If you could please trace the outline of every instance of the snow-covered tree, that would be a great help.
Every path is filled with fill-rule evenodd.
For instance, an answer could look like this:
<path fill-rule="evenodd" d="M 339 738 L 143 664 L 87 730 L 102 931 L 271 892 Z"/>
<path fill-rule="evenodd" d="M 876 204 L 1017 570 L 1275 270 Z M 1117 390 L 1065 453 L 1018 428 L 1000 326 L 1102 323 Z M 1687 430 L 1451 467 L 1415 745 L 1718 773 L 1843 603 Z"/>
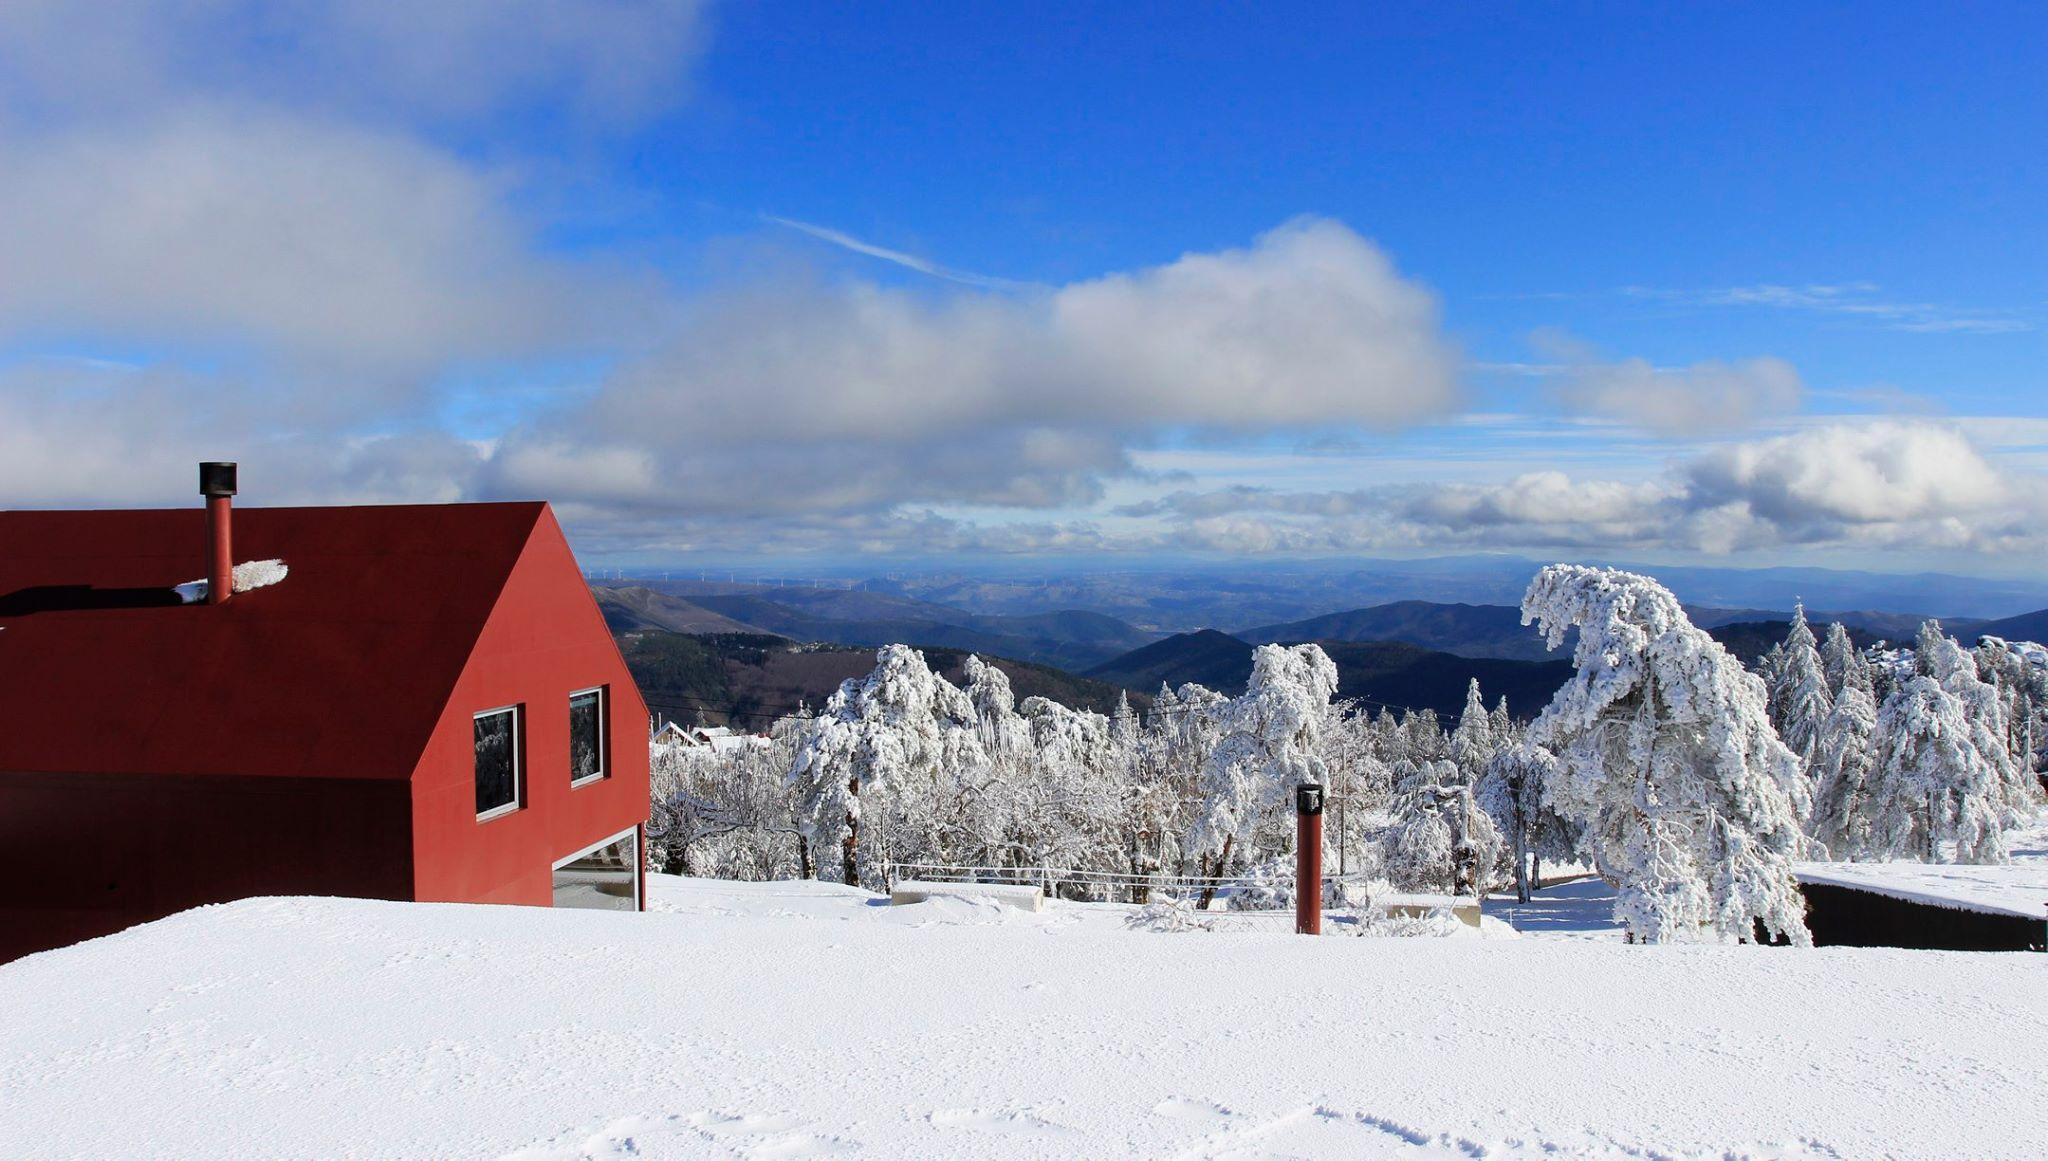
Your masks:
<path fill-rule="evenodd" d="M 895 808 L 899 818 L 930 817 L 957 789 L 944 783 L 963 758 L 983 761 L 974 707 L 960 690 L 931 671 L 920 652 L 899 644 L 879 649 L 876 668 L 863 678 L 846 680 L 833 695 L 802 748 L 794 755 L 787 779 L 798 799 L 800 822 L 814 852 L 836 841 L 841 846 L 844 883 L 879 882 L 878 875 L 862 875 L 862 821 L 876 803 Z"/>
<path fill-rule="evenodd" d="M 1253 667 L 1245 695 L 1230 702 L 1223 710 L 1224 735 L 1202 768 L 1200 783 L 1201 807 L 1189 836 L 1187 849 L 1205 859 L 1213 855 L 1218 872 L 1227 866 L 1234 851 L 1249 859 L 1252 853 L 1244 849 L 1261 817 L 1273 815 L 1299 784 L 1328 782 L 1327 768 L 1317 752 L 1320 733 L 1339 679 L 1335 665 L 1317 645 L 1264 645 L 1254 650 Z"/>
<path fill-rule="evenodd" d="M 1853 675 L 1860 672 L 1864 686 L 1874 695 L 1875 691 L 1870 687 L 1869 663 L 1856 648 L 1846 627 L 1840 622 L 1834 622 L 1829 625 L 1820 653 L 1823 674 L 1831 697 L 1839 697 Z"/>
<path fill-rule="evenodd" d="M 1467 698 L 1457 724 L 1450 736 L 1450 757 L 1466 774 L 1469 781 L 1477 778 L 1486 768 L 1503 743 L 1495 736 L 1493 719 L 1485 708 L 1478 679 L 1469 679 Z"/>
<path fill-rule="evenodd" d="M 1877 742 L 1878 710 L 1870 688 L 1870 672 L 1867 664 L 1844 667 L 1844 683 L 1822 728 L 1811 771 L 1814 782 L 1814 795 L 1808 831 L 1836 859 L 1866 858 L 1870 850 L 1872 828 L 1870 815 L 1872 780 L 1878 761 Z"/>
<path fill-rule="evenodd" d="M 1806 845 L 1799 825 L 1808 791 L 1798 760 L 1776 735 L 1767 716 L 1765 686 L 1709 635 L 1692 625 L 1674 595 L 1650 578 L 1610 569 L 1553 564 L 1536 575 L 1522 604 L 1524 623 L 1536 622 L 1554 649 L 1577 627 L 1576 673 L 1532 726 L 1531 740 L 1551 750 L 1562 765 L 1549 790 L 1558 811 L 1586 827 L 1584 845 L 1619 892 L 1615 910 L 1633 940 L 1649 941 L 1752 941 L 1759 927 L 1776 938 L 1807 946 L 1803 901 L 1788 864 Z"/>
<path fill-rule="evenodd" d="M 1529 743 L 1505 747 L 1496 754 L 1474 790 L 1476 802 L 1493 820 L 1505 840 L 1513 865 L 1518 901 L 1528 903 L 1533 890 L 1540 885 L 1541 860 L 1565 861 L 1576 857 L 1581 827 L 1557 813 L 1550 805 L 1546 786 L 1556 777 L 1558 761 L 1547 749 Z"/>
<path fill-rule="evenodd" d="M 1927 621 L 1916 638 L 1914 672 L 1881 706 L 1877 724 L 1879 759 L 1868 793 L 1869 838 L 1864 852 L 1872 858 L 1921 858 L 1936 862 L 2003 862 L 2008 857 L 2004 831 L 2020 820 L 2011 798 L 2017 778 L 2005 741 L 2005 724 L 1996 689 L 1979 680 L 1974 659 L 1942 631 L 1938 622 Z"/>
<path fill-rule="evenodd" d="M 1436 891 L 1459 895 L 1483 895 L 1493 883 L 1505 845 L 1490 815 L 1476 803 L 1470 776 L 1456 761 L 1440 760 L 1424 764 L 1410 779 L 1393 806 L 1396 821 L 1386 836 L 1385 866 L 1393 881 L 1405 889 Z"/>
<path fill-rule="evenodd" d="M 2048 663 L 2048 653 L 2033 645 L 2016 646 L 1997 636 L 1982 637 L 1974 654 L 1980 679 L 1995 691 L 2004 728 L 2002 740 L 2011 763 L 2007 769 L 2008 801 L 2016 810 L 2027 812 L 2039 807 L 2043 793 L 2039 776 L 2042 747 L 2048 740 Z"/>
<path fill-rule="evenodd" d="M 1991 691 L 1991 702 L 1995 702 L 1999 742 L 2005 749 L 2005 800 L 2018 812 L 2035 811 L 2043 797 L 2036 763 L 2042 740 L 2042 714 L 2048 706 L 2048 669 L 2028 659 L 2028 654 L 1999 637 L 1986 637 L 1975 646 L 1976 675 L 1980 684 Z M 1978 692 L 1976 702 L 1983 705 L 1988 700 Z"/>
<path fill-rule="evenodd" d="M 1771 693 L 1771 701 L 1776 713 L 1774 720 L 1783 743 L 1810 769 L 1818 746 L 1822 726 L 1834 705 L 1815 638 L 1806 619 L 1803 604 L 1798 604 L 1774 674 L 1775 685 Z"/>

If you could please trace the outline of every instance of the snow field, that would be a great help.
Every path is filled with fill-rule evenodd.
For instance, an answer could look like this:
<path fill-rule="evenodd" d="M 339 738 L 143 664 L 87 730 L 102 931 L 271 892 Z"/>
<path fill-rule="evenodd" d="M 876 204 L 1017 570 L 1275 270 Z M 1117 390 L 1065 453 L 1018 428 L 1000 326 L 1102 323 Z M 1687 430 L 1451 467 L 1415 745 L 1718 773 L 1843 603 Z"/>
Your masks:
<path fill-rule="evenodd" d="M 1124 929 L 1128 907 L 1054 905 L 1038 914 L 956 899 L 892 908 L 864 892 L 818 884 L 721 882 L 652 878 L 653 915 L 271 898 L 209 908 L 0 967 L 0 1155 L 49 1157 L 794 1156 L 836 1153 L 889 1157 L 1278 1156 L 2036 1156 L 2048 1130 L 2048 975 L 2034 956 L 1705 946 L 1626 947 L 1608 940 L 1314 939 L 1252 931 L 1160 935 Z"/>

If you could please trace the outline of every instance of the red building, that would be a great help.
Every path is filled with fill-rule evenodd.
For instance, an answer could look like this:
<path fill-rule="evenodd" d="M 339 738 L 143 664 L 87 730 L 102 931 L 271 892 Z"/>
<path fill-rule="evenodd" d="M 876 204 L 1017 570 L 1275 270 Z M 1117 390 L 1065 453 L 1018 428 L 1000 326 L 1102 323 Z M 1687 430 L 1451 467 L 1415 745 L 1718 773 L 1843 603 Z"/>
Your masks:
<path fill-rule="evenodd" d="M 0 512 L 0 962 L 210 903 L 258 895 L 317 894 L 405 900 L 640 908 L 649 776 L 644 706 L 546 503 L 255 509 L 232 512 L 232 560 L 283 562 L 282 580 L 189 604 L 173 586 L 209 575 L 214 539 L 227 540 L 229 512 L 223 495 L 212 510 Z"/>

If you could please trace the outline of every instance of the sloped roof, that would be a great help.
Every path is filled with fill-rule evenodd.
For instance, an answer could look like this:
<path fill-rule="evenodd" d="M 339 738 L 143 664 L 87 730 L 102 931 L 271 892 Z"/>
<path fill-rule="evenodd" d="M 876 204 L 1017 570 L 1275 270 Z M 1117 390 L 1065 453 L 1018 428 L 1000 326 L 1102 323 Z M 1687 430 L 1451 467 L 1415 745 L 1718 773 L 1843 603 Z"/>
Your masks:
<path fill-rule="evenodd" d="M 237 509 L 232 519 L 235 560 L 284 559 L 289 577 L 216 606 L 176 604 L 165 589 L 206 574 L 207 529 L 203 510 L 0 512 L 0 771 L 404 778 L 410 773 L 507 579 L 547 506 L 535 503 Z"/>

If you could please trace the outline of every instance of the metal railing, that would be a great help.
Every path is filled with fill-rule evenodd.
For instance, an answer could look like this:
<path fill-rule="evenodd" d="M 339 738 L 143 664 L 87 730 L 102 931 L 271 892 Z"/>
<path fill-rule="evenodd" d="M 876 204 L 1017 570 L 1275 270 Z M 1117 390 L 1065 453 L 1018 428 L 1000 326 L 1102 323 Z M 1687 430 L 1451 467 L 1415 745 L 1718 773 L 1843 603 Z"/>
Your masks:
<path fill-rule="evenodd" d="M 1244 876 L 1200 876 L 1093 871 L 1044 867 L 999 867 L 886 861 L 882 867 L 884 882 L 891 890 L 900 880 L 913 879 L 933 882 L 1032 885 L 1041 887 L 1049 898 L 1059 898 L 1061 886 L 1076 889 L 1070 893 L 1110 898 L 1119 890 L 1126 892 L 1130 902 L 1144 902 L 1157 895 L 1171 896 L 1216 891 L 1244 884 Z M 1365 882 L 1367 877 L 1357 874 L 1321 876 L 1324 884 Z"/>
<path fill-rule="evenodd" d="M 1041 887 L 1049 897 L 1060 897 L 1062 887 L 1070 888 L 1070 893 L 1108 898 L 1120 891 L 1128 893 L 1132 901 L 1142 901 L 1156 893 L 1173 894 L 1212 891 L 1240 882 L 1237 877 L 1214 877 L 1094 871 L 1044 867 L 1002 867 L 890 862 L 883 865 L 883 878 L 891 889 L 899 880 L 910 879 L 938 882 L 1032 885 Z"/>

